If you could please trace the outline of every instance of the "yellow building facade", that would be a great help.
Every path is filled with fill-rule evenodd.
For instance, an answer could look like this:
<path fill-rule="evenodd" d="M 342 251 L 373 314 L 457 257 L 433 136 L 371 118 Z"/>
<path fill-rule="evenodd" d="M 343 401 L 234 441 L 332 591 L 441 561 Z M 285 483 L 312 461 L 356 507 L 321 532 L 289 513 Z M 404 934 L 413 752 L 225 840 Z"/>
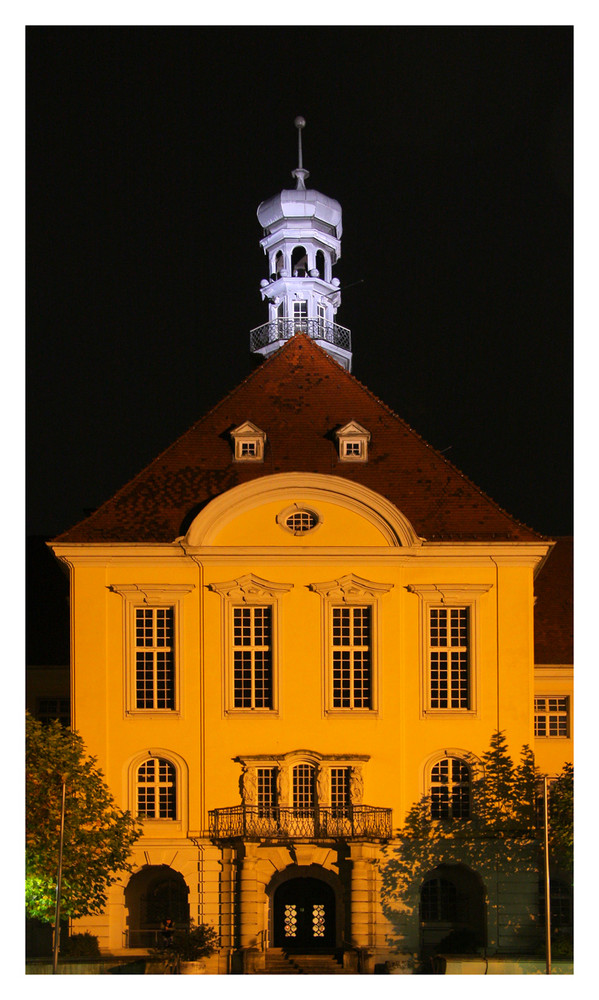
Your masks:
<path fill-rule="evenodd" d="M 550 662 L 535 672 L 534 627 L 535 582 L 554 544 L 507 515 L 348 373 L 352 356 L 342 330 L 312 304 L 295 311 L 293 304 L 335 290 L 329 262 L 336 259 L 340 227 L 330 203 L 316 209 L 308 231 L 305 219 L 318 194 L 304 188 L 305 170 L 287 201 L 261 207 L 270 277 L 265 287 L 276 336 L 254 331 L 253 348 L 267 357 L 246 380 L 101 508 L 51 543 L 70 576 L 72 724 L 97 760 L 119 805 L 144 818 L 144 832 L 134 851 L 134 873 L 112 887 L 106 914 L 77 923 L 98 936 L 103 951 L 136 953 L 154 944 L 164 917 L 213 924 L 222 946 L 209 967 L 214 973 L 278 971 L 289 955 L 313 956 L 312 972 L 334 962 L 338 971 L 370 973 L 390 960 L 410 972 L 422 945 L 423 924 L 435 919 L 421 907 L 403 930 L 399 953 L 381 903 L 380 860 L 413 803 L 429 794 L 440 818 L 469 813 L 469 784 L 493 731 L 505 731 L 512 754 L 534 743 L 541 767 L 555 774 L 570 757 L 571 719 L 564 728 L 551 699 L 572 699 L 569 666 Z M 533 936 L 514 936 L 509 927 L 538 911 L 537 879 L 517 885 L 496 872 L 455 872 L 459 892 L 487 954 L 527 951 Z M 287 268 L 285 255 L 301 238 L 306 267 Z M 299 204 L 304 228 L 288 233 Z M 545 709 L 551 735 L 541 733 L 539 717 Z M 331 328 L 342 347 L 326 349 Z M 429 895 L 440 888 L 431 873 Z"/>

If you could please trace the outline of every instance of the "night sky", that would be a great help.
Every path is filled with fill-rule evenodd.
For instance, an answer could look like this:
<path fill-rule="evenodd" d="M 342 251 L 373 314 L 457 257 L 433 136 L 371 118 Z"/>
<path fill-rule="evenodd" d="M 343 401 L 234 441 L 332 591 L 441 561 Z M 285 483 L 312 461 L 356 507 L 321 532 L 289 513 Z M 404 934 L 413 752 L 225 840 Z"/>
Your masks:
<path fill-rule="evenodd" d="M 107 499 L 252 370 L 248 331 L 268 319 L 258 284 L 268 273 L 255 212 L 260 201 L 289 186 L 297 152 L 296 114 L 305 116 L 304 164 L 310 171 L 309 185 L 341 201 L 343 215 L 342 257 L 334 272 L 347 287 L 336 320 L 353 331 L 353 374 L 512 515 L 549 536 L 571 533 L 572 397 L 572 29 L 565 27 L 68 28 L 41 27 L 28 30 L 27 77 L 27 344 L 28 532 L 48 537 L 65 530 Z"/>

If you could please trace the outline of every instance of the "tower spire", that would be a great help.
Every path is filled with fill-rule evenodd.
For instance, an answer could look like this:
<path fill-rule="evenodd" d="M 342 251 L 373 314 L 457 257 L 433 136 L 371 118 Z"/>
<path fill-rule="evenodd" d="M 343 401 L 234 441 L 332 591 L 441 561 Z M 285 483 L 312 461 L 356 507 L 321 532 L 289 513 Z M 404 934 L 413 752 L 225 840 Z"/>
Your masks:
<path fill-rule="evenodd" d="M 309 171 L 305 170 L 303 166 L 302 147 L 302 131 L 306 124 L 305 119 L 301 116 L 296 116 L 294 123 L 298 131 L 298 167 L 292 172 L 292 176 L 296 179 L 296 190 L 305 190 L 305 180 L 310 176 Z"/>
<path fill-rule="evenodd" d="M 262 297 L 268 304 L 269 320 L 250 332 L 250 347 L 252 352 L 267 356 L 296 334 L 304 333 L 314 340 L 347 370 L 351 370 L 351 332 L 334 321 L 341 299 L 340 280 L 331 273 L 341 253 L 342 213 L 340 203 L 304 184 L 310 173 L 303 167 L 302 132 L 306 120 L 298 115 L 294 121 L 298 132 L 298 167 L 291 172 L 296 181 L 296 189 L 286 189 L 261 203 L 257 213 L 263 232 L 261 245 L 268 259 L 268 278 L 263 278 L 259 285 Z"/>

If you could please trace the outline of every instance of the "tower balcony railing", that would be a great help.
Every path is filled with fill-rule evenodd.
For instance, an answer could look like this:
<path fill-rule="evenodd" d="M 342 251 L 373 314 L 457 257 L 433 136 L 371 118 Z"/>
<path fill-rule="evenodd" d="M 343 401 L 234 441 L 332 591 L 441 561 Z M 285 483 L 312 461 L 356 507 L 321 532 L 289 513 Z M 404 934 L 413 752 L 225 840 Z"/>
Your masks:
<path fill-rule="evenodd" d="M 209 812 L 209 831 L 212 838 L 220 840 L 239 838 L 255 838 L 275 840 L 308 839 L 389 839 L 392 834 L 392 810 L 368 805 L 350 806 L 346 808 L 324 807 L 307 808 L 269 807 L 239 805 L 226 808 L 216 809 Z"/>
<path fill-rule="evenodd" d="M 290 339 L 298 333 L 305 333 L 312 339 L 324 341 L 347 352 L 351 352 L 351 331 L 345 327 L 317 318 L 291 319 L 284 319 L 280 318 L 250 330 L 250 351 L 255 352 L 279 341 Z"/>

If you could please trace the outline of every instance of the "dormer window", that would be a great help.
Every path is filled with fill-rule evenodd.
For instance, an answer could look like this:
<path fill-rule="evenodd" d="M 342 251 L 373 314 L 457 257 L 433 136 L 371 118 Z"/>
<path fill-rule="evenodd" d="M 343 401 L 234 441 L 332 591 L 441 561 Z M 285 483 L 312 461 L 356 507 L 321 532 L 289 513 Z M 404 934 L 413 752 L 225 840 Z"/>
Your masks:
<path fill-rule="evenodd" d="M 371 436 L 370 432 L 356 422 L 352 421 L 336 432 L 336 436 L 338 441 L 339 457 L 340 461 L 357 462 L 366 462 L 368 459 L 368 447 Z"/>
<path fill-rule="evenodd" d="M 264 459 L 264 450 L 266 434 L 255 425 L 248 421 L 231 431 L 231 436 L 233 440 L 234 448 L 234 460 L 242 462 L 262 462 Z"/>

